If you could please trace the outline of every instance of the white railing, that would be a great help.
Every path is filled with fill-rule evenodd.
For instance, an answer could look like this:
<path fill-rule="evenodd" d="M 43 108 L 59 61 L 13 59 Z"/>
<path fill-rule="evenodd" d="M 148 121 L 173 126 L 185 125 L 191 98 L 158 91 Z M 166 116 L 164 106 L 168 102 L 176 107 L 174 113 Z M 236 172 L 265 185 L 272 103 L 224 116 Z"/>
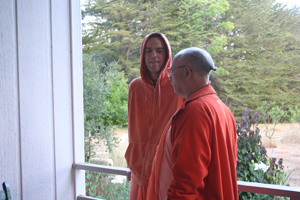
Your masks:
<path fill-rule="evenodd" d="M 100 200 L 102 199 L 90 197 L 88 196 L 81 195 L 77 197 L 77 200 Z"/>
<path fill-rule="evenodd" d="M 238 189 L 239 191 L 263 194 L 277 196 L 288 197 L 292 200 L 300 200 L 300 188 L 298 187 L 293 187 L 277 185 L 258 183 L 251 182 L 237 181 L 238 185 Z M 73 169 L 80 170 L 86 170 L 91 171 L 111 174 L 122 175 L 126 176 L 127 171 L 129 170 L 128 168 L 116 167 L 106 166 L 87 163 L 76 163 L 74 164 L 73 165 Z M 100 200 L 98 199 L 82 195 L 77 197 L 77 200 Z"/>
<path fill-rule="evenodd" d="M 255 193 L 265 194 L 269 195 L 286 197 L 290 197 L 290 200 L 300 200 L 300 188 L 298 187 L 292 187 L 279 185 L 267 184 L 251 182 L 239 181 L 237 181 L 238 185 L 238 189 L 239 191 Z"/>
<path fill-rule="evenodd" d="M 122 175 L 126 176 L 126 174 L 129 169 L 127 168 L 119 167 L 115 167 L 102 165 L 86 163 L 77 163 L 73 164 L 73 169 L 86 170 L 96 172 L 107 173 L 109 174 Z"/>

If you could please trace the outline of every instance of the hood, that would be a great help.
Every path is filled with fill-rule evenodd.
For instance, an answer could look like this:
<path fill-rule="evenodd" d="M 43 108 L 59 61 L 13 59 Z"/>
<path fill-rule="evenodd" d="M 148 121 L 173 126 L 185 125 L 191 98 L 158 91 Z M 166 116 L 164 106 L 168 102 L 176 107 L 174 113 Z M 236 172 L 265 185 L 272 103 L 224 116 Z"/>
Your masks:
<path fill-rule="evenodd" d="M 150 37 L 154 35 L 158 35 L 162 38 L 165 43 L 167 48 L 166 53 L 167 51 L 167 59 L 165 63 L 157 81 L 158 86 L 166 81 L 168 81 L 168 74 L 167 67 L 168 69 L 171 65 L 172 61 L 172 56 L 170 44 L 166 36 L 161 33 L 155 32 L 152 33 L 148 34 L 144 39 L 141 46 L 140 55 L 141 56 L 140 73 L 142 80 L 147 84 L 153 85 L 153 83 L 149 76 L 147 67 L 146 66 L 144 60 L 144 53 L 146 44 Z"/>

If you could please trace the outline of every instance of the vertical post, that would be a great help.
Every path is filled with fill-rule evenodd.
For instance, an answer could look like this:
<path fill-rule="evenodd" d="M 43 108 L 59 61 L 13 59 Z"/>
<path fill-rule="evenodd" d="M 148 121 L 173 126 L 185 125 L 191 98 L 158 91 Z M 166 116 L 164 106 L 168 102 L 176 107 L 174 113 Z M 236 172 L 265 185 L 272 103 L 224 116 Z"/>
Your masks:
<path fill-rule="evenodd" d="M 89 151 L 88 160 L 90 160 L 91 150 L 91 131 L 89 131 Z"/>

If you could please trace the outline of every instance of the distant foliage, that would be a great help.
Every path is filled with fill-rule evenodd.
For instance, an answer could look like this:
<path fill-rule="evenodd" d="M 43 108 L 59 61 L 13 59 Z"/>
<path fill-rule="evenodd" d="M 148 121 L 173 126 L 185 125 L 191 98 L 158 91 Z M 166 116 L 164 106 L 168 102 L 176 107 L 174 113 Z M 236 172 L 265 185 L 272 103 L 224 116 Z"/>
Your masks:
<path fill-rule="evenodd" d="M 130 183 L 126 181 L 123 183 L 113 183 L 111 182 L 114 177 L 113 175 L 103 173 L 99 173 L 90 171 L 86 171 L 86 177 L 85 175 L 86 185 L 86 195 L 92 197 L 103 199 L 112 200 L 127 200 L 129 197 L 129 191 Z"/>
<path fill-rule="evenodd" d="M 261 137 L 259 134 L 260 131 L 258 127 L 259 121 L 259 116 L 258 112 L 251 114 L 250 108 L 244 108 L 240 122 L 237 127 L 238 141 L 238 154 L 237 173 L 237 177 L 239 181 L 255 182 L 271 184 L 282 185 L 286 185 L 289 175 L 284 172 L 283 159 L 279 159 L 277 163 L 275 158 L 268 159 L 266 150 L 261 142 Z M 239 192 L 239 199 L 279 199 L 276 197 L 254 193 Z M 260 166 L 265 166 L 265 165 L 270 167 L 257 167 Z"/>
<path fill-rule="evenodd" d="M 101 140 L 105 142 L 109 150 L 117 143 L 114 133 L 115 128 L 122 126 L 127 124 L 127 111 L 128 89 L 128 85 L 123 72 L 119 72 L 114 69 L 115 63 L 112 63 L 108 65 L 98 64 L 91 59 L 92 56 L 84 55 L 83 60 L 83 69 L 84 91 L 84 114 L 85 136 L 88 137 L 89 131 L 93 137 L 97 137 Z"/>
<path fill-rule="evenodd" d="M 283 106 L 276 105 L 275 102 L 269 102 L 265 101 L 261 103 L 261 105 L 257 109 L 261 117 L 261 121 L 265 127 L 265 136 L 270 139 L 270 143 L 272 146 L 272 142 L 271 140 L 275 132 L 277 124 L 287 117 L 288 113 L 283 107 Z"/>
<path fill-rule="evenodd" d="M 174 0 L 165 0 L 161 1 L 147 0 L 129 1 L 109 0 L 87 0 L 82 13 L 83 18 L 87 18 L 91 17 L 89 22 L 83 24 L 83 36 L 82 40 L 83 46 L 83 52 L 88 53 L 93 52 L 101 62 L 108 62 L 116 61 L 118 69 L 124 71 L 129 81 L 139 76 L 140 56 L 140 47 L 144 37 L 151 32 L 161 32 L 167 36 L 171 45 L 173 55 L 184 48 L 193 46 L 197 46 L 205 49 L 213 55 L 217 55 L 223 48 L 227 44 L 226 39 L 227 33 L 232 31 L 234 27 L 233 23 L 224 20 L 225 13 L 229 8 L 228 0 L 208 0 L 204 1 L 194 0 L 186 0 L 182 1 Z"/>
<path fill-rule="evenodd" d="M 288 106 L 290 107 L 286 107 L 288 119 L 291 119 L 288 121 L 294 122 L 299 124 L 299 130 L 300 128 L 300 108 L 297 106 Z"/>
<path fill-rule="evenodd" d="M 241 116 L 242 108 L 246 106 L 257 109 L 262 101 L 275 102 L 277 105 L 283 101 L 287 107 L 300 105 L 300 40 L 299 34 L 300 30 L 300 7 L 288 8 L 274 0 L 255 1 L 235 0 L 228 0 L 229 7 L 224 18 L 225 21 L 229 21 L 234 24 L 234 28 L 226 37 L 226 44 L 221 52 L 214 57 L 217 66 L 223 69 L 220 73 L 216 73 L 213 78 L 212 83 L 222 100 L 227 99 L 228 104 L 230 104 L 235 116 Z"/>
<path fill-rule="evenodd" d="M 140 46 L 144 37 L 151 32 L 162 32 L 167 36 L 170 42 L 173 55 L 184 48 L 195 46 L 206 49 L 212 56 L 219 71 L 211 74 L 211 83 L 222 100 L 228 103 L 236 116 L 241 116 L 242 108 L 246 106 L 257 109 L 262 101 L 267 101 L 279 103 L 284 101 L 287 106 L 295 106 L 300 105 L 300 52 L 300 39 L 299 35 L 300 29 L 300 7 L 289 8 L 272 0 L 257 1 L 251 0 L 208 0 L 204 1 L 196 0 L 137 0 L 133 1 L 115 0 L 86 0 L 82 12 L 83 19 L 90 19 L 83 24 L 82 42 L 84 53 L 91 53 L 98 64 L 115 63 L 117 69 L 124 72 L 128 82 L 139 76 L 140 58 Z"/>

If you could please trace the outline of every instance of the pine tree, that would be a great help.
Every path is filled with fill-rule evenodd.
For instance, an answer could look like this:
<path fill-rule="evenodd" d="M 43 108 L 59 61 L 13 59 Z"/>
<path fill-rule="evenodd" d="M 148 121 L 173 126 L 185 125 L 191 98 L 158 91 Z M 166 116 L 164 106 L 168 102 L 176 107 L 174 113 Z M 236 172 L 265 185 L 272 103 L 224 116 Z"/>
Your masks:
<path fill-rule="evenodd" d="M 223 99 L 227 99 L 233 107 L 239 107 L 248 106 L 252 108 L 257 108 L 262 101 L 274 101 L 278 103 L 283 103 L 287 105 L 300 105 L 299 93 L 300 83 L 300 40 L 299 35 L 300 29 L 300 25 L 299 21 L 300 17 L 299 8 L 294 8 L 290 9 L 280 4 L 276 4 L 274 0 L 230 0 L 230 9 L 226 12 L 226 16 L 225 20 L 231 21 L 235 27 L 232 32 L 228 32 L 227 44 L 223 52 L 218 55 L 217 61 L 222 70 L 215 80 L 219 93 Z"/>
<path fill-rule="evenodd" d="M 213 54 L 217 54 L 223 47 L 226 42 L 226 30 L 229 31 L 233 28 L 232 24 L 224 21 L 225 12 L 229 7 L 227 0 L 211 0 L 205 1 L 195 0 L 177 1 L 179 0 L 150 1 L 100 0 L 89 0 L 83 12 L 83 17 L 88 16 L 92 16 L 96 18 L 84 27 L 83 37 L 84 53 L 92 53 L 95 59 L 100 63 L 109 63 L 113 61 L 118 62 L 120 70 L 125 71 L 129 80 L 139 76 L 140 50 L 140 45 L 144 37 L 151 32 L 162 32 L 167 36 L 171 44 L 173 55 L 183 48 L 193 46 L 197 46 L 206 49 Z"/>

